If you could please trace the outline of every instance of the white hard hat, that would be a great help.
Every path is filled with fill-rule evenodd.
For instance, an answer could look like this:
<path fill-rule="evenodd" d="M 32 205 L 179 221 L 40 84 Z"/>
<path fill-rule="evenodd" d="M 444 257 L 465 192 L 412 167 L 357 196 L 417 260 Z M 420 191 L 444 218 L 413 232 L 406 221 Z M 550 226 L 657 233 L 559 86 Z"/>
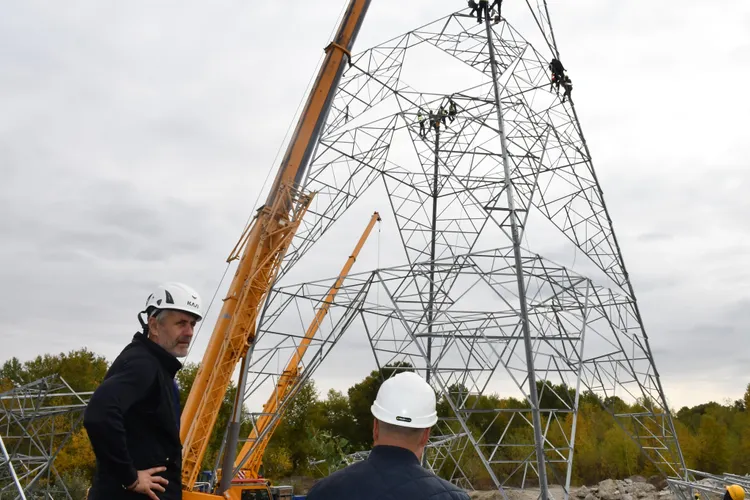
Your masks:
<path fill-rule="evenodd" d="M 428 428 L 434 425 L 438 419 L 436 409 L 436 399 L 435 394 L 430 386 L 422 377 L 412 372 L 402 372 L 388 379 L 381 385 L 375 401 L 371 407 L 371 412 L 374 417 L 383 422 L 398 426 L 414 428 Z"/>
<path fill-rule="evenodd" d="M 147 316 L 151 316 L 154 310 L 177 310 L 182 311 L 196 315 L 199 321 L 203 317 L 202 308 L 202 302 L 198 293 L 192 288 L 184 284 L 175 282 L 159 285 L 156 290 L 147 298 L 145 309 Z"/>

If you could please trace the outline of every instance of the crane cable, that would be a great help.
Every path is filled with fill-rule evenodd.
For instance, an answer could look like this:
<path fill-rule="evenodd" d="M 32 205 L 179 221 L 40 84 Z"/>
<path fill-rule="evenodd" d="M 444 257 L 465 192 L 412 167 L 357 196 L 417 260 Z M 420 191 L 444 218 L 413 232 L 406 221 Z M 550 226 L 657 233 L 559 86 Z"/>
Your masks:
<path fill-rule="evenodd" d="M 309 94 L 318 71 L 313 73 L 301 97 L 296 110 L 276 153 L 273 162 L 269 165 L 265 179 L 253 205 L 258 206 L 261 196 L 264 192 L 271 174 L 278 163 L 280 155 L 298 119 L 306 98 Z M 217 295 L 223 284 L 232 262 L 228 262 L 206 310 L 203 315 L 204 319 L 208 317 Z M 201 321 L 194 335 L 189 348 L 187 356 L 185 358 L 185 364 L 190 355 L 205 322 Z M 328 40 L 332 38 L 345 12 L 346 4 L 344 4 L 330 34 L 329 33 Z M 246 221 L 245 228 L 250 224 L 255 212 L 251 212 Z M 318 69 L 326 56 L 325 51 L 320 57 L 317 65 Z"/>

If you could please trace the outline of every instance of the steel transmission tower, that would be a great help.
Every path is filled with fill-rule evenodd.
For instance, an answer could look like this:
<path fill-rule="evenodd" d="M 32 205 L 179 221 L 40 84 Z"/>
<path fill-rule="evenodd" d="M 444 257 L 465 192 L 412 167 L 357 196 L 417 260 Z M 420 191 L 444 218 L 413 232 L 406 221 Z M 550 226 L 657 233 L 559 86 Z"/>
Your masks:
<path fill-rule="evenodd" d="M 477 476 L 487 477 L 496 488 L 535 486 L 548 499 L 548 484 L 563 485 L 566 498 L 570 487 L 579 401 L 594 393 L 656 468 L 669 477 L 686 477 L 685 465 L 635 297 L 573 103 L 565 101 L 551 88 L 547 63 L 558 53 L 545 4 L 527 4 L 543 46 L 535 47 L 506 20 L 479 23 L 462 10 L 351 57 L 304 182 L 304 190 L 316 193 L 260 320 L 257 343 L 247 364 L 246 394 L 248 398 L 274 382 L 337 276 L 292 285 L 294 274 L 314 275 L 317 265 L 309 252 L 353 206 L 377 198 L 383 219 L 398 227 L 398 236 L 386 242 L 388 254 L 402 264 L 348 275 L 303 362 L 299 383 L 278 406 L 282 409 L 348 330 L 366 335 L 377 368 L 405 361 L 426 377 L 439 395 L 442 415 L 427 454 L 426 465 L 468 489 Z M 459 111 L 436 130 L 430 121 L 452 99 Z M 637 412 L 622 411 L 622 402 L 639 405 Z M 427 124 L 423 133 L 416 118 L 421 111 Z"/>
<path fill-rule="evenodd" d="M 91 393 L 75 392 L 59 375 L 52 375 L 15 388 L 0 394 L 0 499 L 41 498 L 68 499 L 72 498 L 54 465 L 54 460 L 80 426 L 85 408 Z"/>

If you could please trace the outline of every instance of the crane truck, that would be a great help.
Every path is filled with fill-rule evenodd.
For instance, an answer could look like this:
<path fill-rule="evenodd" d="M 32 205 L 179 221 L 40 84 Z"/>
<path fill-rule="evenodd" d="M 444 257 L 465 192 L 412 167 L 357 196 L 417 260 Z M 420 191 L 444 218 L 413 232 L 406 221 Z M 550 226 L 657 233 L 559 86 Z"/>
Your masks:
<path fill-rule="evenodd" d="M 269 498 L 274 494 L 267 482 L 258 478 L 232 479 L 229 489 L 216 493 L 197 492 L 196 484 L 202 462 L 222 403 L 234 371 L 255 341 L 258 316 L 264 300 L 277 276 L 285 255 L 314 195 L 302 191 L 301 183 L 329 111 L 336 90 L 369 6 L 370 0 L 350 0 L 338 28 L 334 39 L 325 49 L 326 54 L 285 153 L 265 203 L 248 226 L 230 255 L 229 261 L 239 261 L 181 417 L 181 439 L 183 444 L 182 483 L 185 500 L 228 498 L 239 500 L 257 500 Z M 275 391 L 289 390 L 297 369 L 295 364 L 287 377 L 282 377 Z M 251 474 L 262 457 L 255 456 L 248 460 Z M 264 446 L 256 446 L 262 453 Z"/>

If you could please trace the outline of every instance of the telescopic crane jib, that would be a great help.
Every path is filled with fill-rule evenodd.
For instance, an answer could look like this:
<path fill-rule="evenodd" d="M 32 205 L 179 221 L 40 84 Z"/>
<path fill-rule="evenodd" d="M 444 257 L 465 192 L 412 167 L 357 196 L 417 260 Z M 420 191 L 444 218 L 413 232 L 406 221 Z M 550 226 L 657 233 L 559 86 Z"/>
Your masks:
<path fill-rule="evenodd" d="M 239 262 L 181 417 L 181 437 L 183 444 L 182 480 L 184 489 L 190 491 L 194 489 L 204 455 L 233 372 L 254 341 L 259 310 L 278 273 L 285 254 L 312 199 L 312 195 L 301 191 L 300 184 L 322 128 L 325 123 L 334 95 L 352 48 L 369 6 L 370 0 L 350 0 L 334 39 L 325 49 L 326 55 L 305 105 L 265 203 L 243 235 L 228 259 Z M 204 494 L 193 493 L 204 498 Z"/>
<path fill-rule="evenodd" d="M 263 454 L 273 432 L 280 422 L 279 418 L 272 418 L 280 412 L 279 404 L 285 401 L 287 396 L 299 381 L 300 369 L 300 364 L 315 335 L 326 316 L 334 299 L 376 223 L 381 220 L 379 215 L 376 211 L 371 217 L 368 224 L 354 249 L 322 303 L 299 345 L 293 354 L 268 401 L 264 406 L 263 412 L 250 436 L 249 440 L 245 443 L 235 462 L 235 467 L 242 467 L 245 477 L 255 479 L 259 477 L 259 471 L 262 460 Z"/>

